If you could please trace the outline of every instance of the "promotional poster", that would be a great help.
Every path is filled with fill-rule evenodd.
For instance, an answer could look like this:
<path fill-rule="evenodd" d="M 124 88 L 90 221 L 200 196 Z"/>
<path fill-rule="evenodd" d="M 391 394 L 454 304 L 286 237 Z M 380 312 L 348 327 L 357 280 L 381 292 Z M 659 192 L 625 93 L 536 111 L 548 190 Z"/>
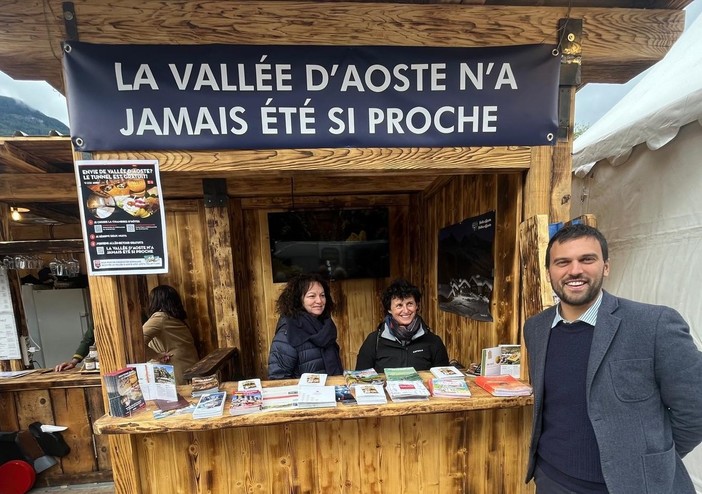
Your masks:
<path fill-rule="evenodd" d="M 490 304 L 494 283 L 494 264 L 493 247 L 495 232 L 495 210 L 481 215 L 466 219 L 459 223 L 441 229 L 439 233 L 438 264 L 438 297 L 440 309 L 479 321 L 494 321 L 490 312 Z"/>
<path fill-rule="evenodd" d="M 81 218 L 87 265 L 90 275 L 150 274 L 168 272 L 165 220 L 157 160 L 77 160 L 75 169 L 78 187 Z"/>

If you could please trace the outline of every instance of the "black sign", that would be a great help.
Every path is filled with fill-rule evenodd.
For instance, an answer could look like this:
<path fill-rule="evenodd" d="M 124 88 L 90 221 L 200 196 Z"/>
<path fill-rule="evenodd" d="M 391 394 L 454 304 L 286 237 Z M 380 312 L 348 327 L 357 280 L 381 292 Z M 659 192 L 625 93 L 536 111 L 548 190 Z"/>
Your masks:
<path fill-rule="evenodd" d="M 90 275 L 150 274 L 168 272 L 165 225 L 162 198 L 157 161 L 136 160 L 126 161 L 83 160 L 75 162 L 87 266 Z"/>
<path fill-rule="evenodd" d="M 96 45 L 71 41 L 64 44 L 64 65 L 73 143 L 78 150 L 246 149 L 344 147 L 419 147 L 541 145 L 553 144 L 557 126 L 557 103 L 560 60 L 549 45 L 479 48 L 455 48 L 364 46 Z"/>

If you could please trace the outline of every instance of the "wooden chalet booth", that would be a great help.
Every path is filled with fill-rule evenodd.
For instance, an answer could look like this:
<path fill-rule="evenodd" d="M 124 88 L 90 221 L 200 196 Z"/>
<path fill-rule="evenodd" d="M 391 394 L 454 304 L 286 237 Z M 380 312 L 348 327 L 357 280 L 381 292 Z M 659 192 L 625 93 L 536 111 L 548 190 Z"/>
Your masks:
<path fill-rule="evenodd" d="M 90 276 L 91 302 L 103 373 L 144 359 L 141 314 L 149 288 L 163 282 L 175 286 L 183 297 L 201 356 L 221 347 L 237 347 L 244 376 L 265 378 L 268 351 L 277 320 L 273 305 L 284 284 L 274 283 L 268 233 L 268 213 L 291 209 L 333 209 L 381 206 L 389 209 L 391 261 L 389 278 L 333 281 L 332 285 L 343 364 L 352 369 L 360 344 L 383 316 L 377 295 L 393 277 L 407 277 L 423 291 L 422 316 L 446 343 L 449 356 L 465 364 L 478 359 L 481 348 L 520 341 L 521 322 L 550 302 L 538 269 L 547 223 L 569 220 L 573 107 L 576 85 L 588 82 L 624 82 L 661 58 L 683 30 L 685 1 L 647 2 L 645 8 L 630 1 L 589 2 L 480 2 L 448 3 L 232 2 L 78 1 L 69 3 L 49 0 L 9 5 L 2 15 L 17 21 L 0 38 L 0 68 L 16 78 L 41 78 L 61 89 L 61 40 L 72 39 L 96 44 L 363 45 L 430 47 L 488 47 L 562 42 L 562 84 L 559 91 L 559 129 L 553 146 L 335 148 L 192 151 L 104 151 L 74 154 L 75 159 L 158 159 L 165 201 L 170 270 L 166 275 Z M 208 492 L 366 492 L 507 493 L 534 492 L 523 482 L 531 423 L 530 400 L 493 400 L 476 391 L 476 401 L 462 405 L 413 406 L 317 412 L 285 417 L 222 418 L 220 423 L 185 420 L 172 428 L 152 420 L 101 418 L 96 428 L 108 437 L 117 493 Z M 493 322 L 480 322 L 439 310 L 437 293 L 438 230 L 486 211 L 495 211 Z M 0 202 L 19 204 L 42 192 L 45 202 L 76 201 L 75 176 L 70 173 L 49 173 L 19 169 L 2 177 Z"/>

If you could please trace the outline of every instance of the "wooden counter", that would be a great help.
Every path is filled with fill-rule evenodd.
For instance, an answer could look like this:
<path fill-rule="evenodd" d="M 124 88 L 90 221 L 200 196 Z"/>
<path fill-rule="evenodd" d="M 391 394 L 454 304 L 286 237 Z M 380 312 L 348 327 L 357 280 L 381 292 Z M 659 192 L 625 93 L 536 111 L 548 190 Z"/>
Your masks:
<path fill-rule="evenodd" d="M 82 374 L 76 370 L 58 373 L 39 370 L 20 377 L 0 379 L 0 430 L 5 431 L 27 430 L 29 424 L 36 421 L 46 424 L 62 425 L 69 428 L 61 433 L 72 451 L 66 456 L 59 459 L 59 463 L 38 475 L 36 486 L 87 483 L 113 480 L 107 439 L 103 436 L 97 436 L 92 433 L 94 421 L 104 414 L 100 374 Z"/>
<path fill-rule="evenodd" d="M 530 493 L 533 488 L 523 483 L 530 430 L 532 397 L 495 398 L 469 381 L 473 398 L 460 400 L 433 399 L 423 402 L 392 403 L 376 406 L 339 405 L 335 408 L 305 409 L 259 413 L 241 416 L 229 416 L 227 406 L 223 417 L 193 420 L 189 414 L 161 419 L 152 419 L 153 404 L 131 418 L 102 417 L 94 423 L 95 432 L 105 434 L 129 434 L 138 460 L 138 477 L 142 493 L 205 493 L 291 492 L 368 493 L 372 492 L 403 493 Z M 341 382 L 340 376 L 328 379 L 328 385 Z M 227 383 L 222 387 L 231 393 L 235 383 Z M 181 394 L 189 396 L 189 386 L 180 387 Z M 292 384 L 296 381 L 278 381 L 274 385 Z"/>

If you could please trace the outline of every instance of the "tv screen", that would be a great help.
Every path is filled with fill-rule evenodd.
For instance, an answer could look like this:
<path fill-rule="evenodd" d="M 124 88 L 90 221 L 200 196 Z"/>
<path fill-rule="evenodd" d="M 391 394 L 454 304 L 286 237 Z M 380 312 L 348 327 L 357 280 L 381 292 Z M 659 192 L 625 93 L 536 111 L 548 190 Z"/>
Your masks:
<path fill-rule="evenodd" d="M 389 253 L 388 208 L 366 209 L 314 210 L 268 213 L 268 219 L 273 281 L 284 282 L 299 273 L 318 273 L 331 280 L 388 277 L 390 272 Z"/>

